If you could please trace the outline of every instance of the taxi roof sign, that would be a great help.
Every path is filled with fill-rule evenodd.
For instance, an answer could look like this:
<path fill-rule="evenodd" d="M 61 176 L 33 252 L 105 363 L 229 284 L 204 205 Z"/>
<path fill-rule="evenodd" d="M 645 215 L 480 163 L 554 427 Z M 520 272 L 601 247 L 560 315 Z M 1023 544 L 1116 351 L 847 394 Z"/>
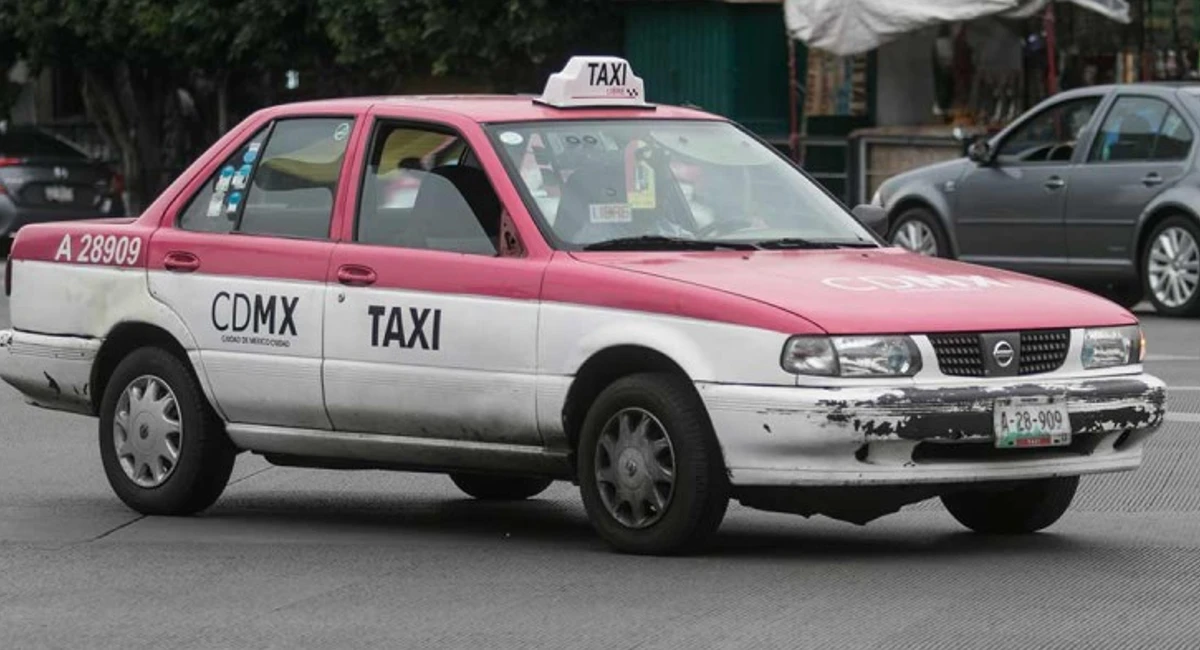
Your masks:
<path fill-rule="evenodd" d="M 644 81 L 634 74 L 629 63 L 622 58 L 609 56 L 573 56 L 567 63 L 563 70 L 550 76 L 541 97 L 534 100 L 540 103 L 561 108 L 584 107 L 635 107 L 648 108 L 653 107 L 644 100 Z"/>

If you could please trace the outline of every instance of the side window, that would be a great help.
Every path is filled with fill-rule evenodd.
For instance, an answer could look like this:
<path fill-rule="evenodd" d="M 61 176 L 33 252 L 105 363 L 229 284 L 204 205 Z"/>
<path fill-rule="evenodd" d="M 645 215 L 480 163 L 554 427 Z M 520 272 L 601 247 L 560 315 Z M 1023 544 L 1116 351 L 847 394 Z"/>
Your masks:
<path fill-rule="evenodd" d="M 1157 139 L 1153 154 L 1153 160 L 1181 160 L 1186 158 L 1191 151 L 1193 139 L 1192 131 L 1184 120 L 1175 110 L 1171 109 L 1164 120 Z"/>
<path fill-rule="evenodd" d="M 1100 101 L 1100 97 L 1086 97 L 1061 103 L 1048 108 L 1021 125 L 1004 140 L 997 153 L 1003 162 L 1064 162 L 1071 159 L 1077 139 L 1088 124 Z"/>
<path fill-rule="evenodd" d="M 218 169 L 192 198 L 177 220 L 178 228 L 193 231 L 227 233 L 234 230 L 238 214 L 238 200 L 230 201 L 230 194 L 244 191 L 255 161 L 270 127 L 264 127 L 222 163 Z"/>
<path fill-rule="evenodd" d="M 1156 98 L 1128 96 L 1119 98 L 1114 104 L 1097 134 L 1088 158 L 1089 162 L 1147 161 L 1153 157 L 1155 140 L 1169 108 L 1165 102 Z"/>
<path fill-rule="evenodd" d="M 363 177 L 356 223 L 355 240 L 362 243 L 477 254 L 493 256 L 497 254 L 501 227 L 501 204 L 484 171 L 470 162 L 473 158 L 467 144 L 456 134 L 439 128 L 380 122 L 373 136 Z"/>
<path fill-rule="evenodd" d="M 237 230 L 246 233 L 318 239 L 328 238 L 335 196 L 353 123 L 353 119 L 338 117 L 283 120 L 277 122 L 263 150 L 260 161 L 252 176 Z"/>
<path fill-rule="evenodd" d="M 209 232 L 237 232 L 317 239 L 328 238 L 336 189 L 353 123 L 351 118 L 332 117 L 281 120 L 259 131 L 221 165 L 189 203 L 178 219 L 178 227 L 187 230 Z"/>

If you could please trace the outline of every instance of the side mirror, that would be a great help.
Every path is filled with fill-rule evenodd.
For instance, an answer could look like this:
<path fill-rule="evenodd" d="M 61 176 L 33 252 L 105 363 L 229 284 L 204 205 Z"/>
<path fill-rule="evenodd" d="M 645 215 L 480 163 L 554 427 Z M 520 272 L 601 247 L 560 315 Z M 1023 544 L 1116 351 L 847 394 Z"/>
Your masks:
<path fill-rule="evenodd" d="M 887 211 L 883 207 L 867 204 L 861 204 L 853 208 L 851 212 L 864 225 L 883 238 L 887 238 L 889 227 L 889 216 Z"/>
<path fill-rule="evenodd" d="M 980 165 L 985 165 L 991 163 L 991 149 L 989 144 L 986 139 L 980 138 L 971 143 L 968 147 L 967 151 L 967 155 L 970 160 Z"/>

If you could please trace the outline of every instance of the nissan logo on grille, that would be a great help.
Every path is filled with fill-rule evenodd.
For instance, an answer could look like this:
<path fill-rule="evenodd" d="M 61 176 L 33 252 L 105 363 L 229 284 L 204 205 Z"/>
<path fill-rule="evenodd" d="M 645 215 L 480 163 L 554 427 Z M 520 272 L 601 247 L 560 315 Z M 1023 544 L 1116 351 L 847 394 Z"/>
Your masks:
<path fill-rule="evenodd" d="M 1011 365 L 1015 357 L 1014 349 L 1010 343 L 1002 340 L 996 343 L 992 351 L 993 358 L 998 366 L 1005 369 Z"/>

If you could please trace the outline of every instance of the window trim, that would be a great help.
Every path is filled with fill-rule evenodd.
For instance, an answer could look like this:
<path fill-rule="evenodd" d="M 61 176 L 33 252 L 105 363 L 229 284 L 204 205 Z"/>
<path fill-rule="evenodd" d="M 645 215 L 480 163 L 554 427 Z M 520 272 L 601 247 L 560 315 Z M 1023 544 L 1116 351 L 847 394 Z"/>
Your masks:
<path fill-rule="evenodd" d="M 218 173 L 226 159 L 242 149 L 259 134 L 265 131 L 262 149 L 264 155 L 278 122 L 308 119 L 339 119 L 350 120 L 352 124 L 347 140 L 346 150 L 339 174 L 339 184 L 349 170 L 347 166 L 353 163 L 352 147 L 359 128 L 359 121 L 365 118 L 367 114 L 339 111 L 326 113 L 312 112 L 277 115 L 266 119 L 263 124 L 248 126 L 249 134 L 235 141 L 231 148 L 214 157 L 209 166 L 193 177 L 199 177 L 203 180 L 189 195 L 182 191 L 177 194 L 167 211 L 171 228 L 176 230 L 203 235 L 227 235 L 321 242 L 339 242 L 339 235 L 336 231 L 339 198 L 336 187 L 332 202 L 329 226 L 326 235 L 320 238 L 270 233 L 248 233 L 239 230 L 247 201 L 241 203 L 233 229 L 223 232 L 192 230 L 181 226 L 182 219 L 187 210 L 208 185 L 214 174 Z M 247 188 L 251 185 L 263 156 L 258 156 L 247 180 Z"/>
<path fill-rule="evenodd" d="M 465 150 L 460 156 L 458 164 L 462 164 L 462 159 L 469 155 L 479 159 L 469 138 L 458 128 L 445 122 L 434 120 L 425 120 L 381 114 L 371 114 L 372 121 L 360 157 L 361 165 L 353 207 L 352 220 L 349 239 L 346 243 L 358 246 L 369 246 L 393 250 L 412 250 L 487 258 L 504 258 L 501 242 L 498 243 L 496 253 L 492 256 L 424 248 L 418 248 L 371 242 L 359 241 L 359 233 L 364 192 L 376 140 L 382 126 L 386 125 L 392 128 L 409 128 L 413 130 L 421 130 L 453 136 L 463 143 Z M 501 204 L 501 227 L 505 218 L 512 219 L 496 187 L 495 182 L 485 168 L 481 167 Z M 527 247 L 514 227 L 514 232 L 522 248 Z"/>
<path fill-rule="evenodd" d="M 1094 100 L 1096 104 L 1088 120 L 1081 129 L 1081 133 L 1088 135 L 1090 148 L 1090 142 L 1094 135 L 1096 115 L 1109 107 L 1108 94 L 1085 94 L 1079 96 L 1061 99 L 1030 113 L 1027 117 L 1015 123 L 1007 130 L 998 135 L 994 147 L 995 154 L 994 159 L 998 166 L 1033 166 L 1037 167 L 1064 166 L 1075 164 L 1075 160 L 1079 153 L 1078 147 L 1073 151 L 1071 159 L 1065 160 L 1042 160 L 1038 161 L 1018 160 L 1010 157 L 1006 159 L 1001 152 L 1004 146 L 1014 134 L 1040 117 L 1053 110 L 1060 109 L 1069 104 L 1090 100 Z"/>
<path fill-rule="evenodd" d="M 1132 92 L 1130 93 L 1117 93 L 1108 105 L 1103 118 L 1097 125 L 1092 137 L 1086 156 L 1079 164 L 1087 166 L 1094 165 L 1173 163 L 1189 160 L 1195 145 L 1195 131 L 1184 116 L 1182 111 L 1166 98 L 1153 94 Z M 1156 149 L 1162 126 L 1169 114 L 1173 111 L 1177 114 L 1188 128 L 1193 137 L 1192 147 L 1183 159 L 1157 160 L 1153 158 L 1125 160 L 1092 160 L 1091 156 L 1096 149 L 1105 124 L 1121 100 L 1126 99 L 1145 99 L 1154 100 L 1164 104 L 1167 108 L 1160 123 L 1155 127 L 1155 139 L 1151 150 L 1152 154 Z"/>

